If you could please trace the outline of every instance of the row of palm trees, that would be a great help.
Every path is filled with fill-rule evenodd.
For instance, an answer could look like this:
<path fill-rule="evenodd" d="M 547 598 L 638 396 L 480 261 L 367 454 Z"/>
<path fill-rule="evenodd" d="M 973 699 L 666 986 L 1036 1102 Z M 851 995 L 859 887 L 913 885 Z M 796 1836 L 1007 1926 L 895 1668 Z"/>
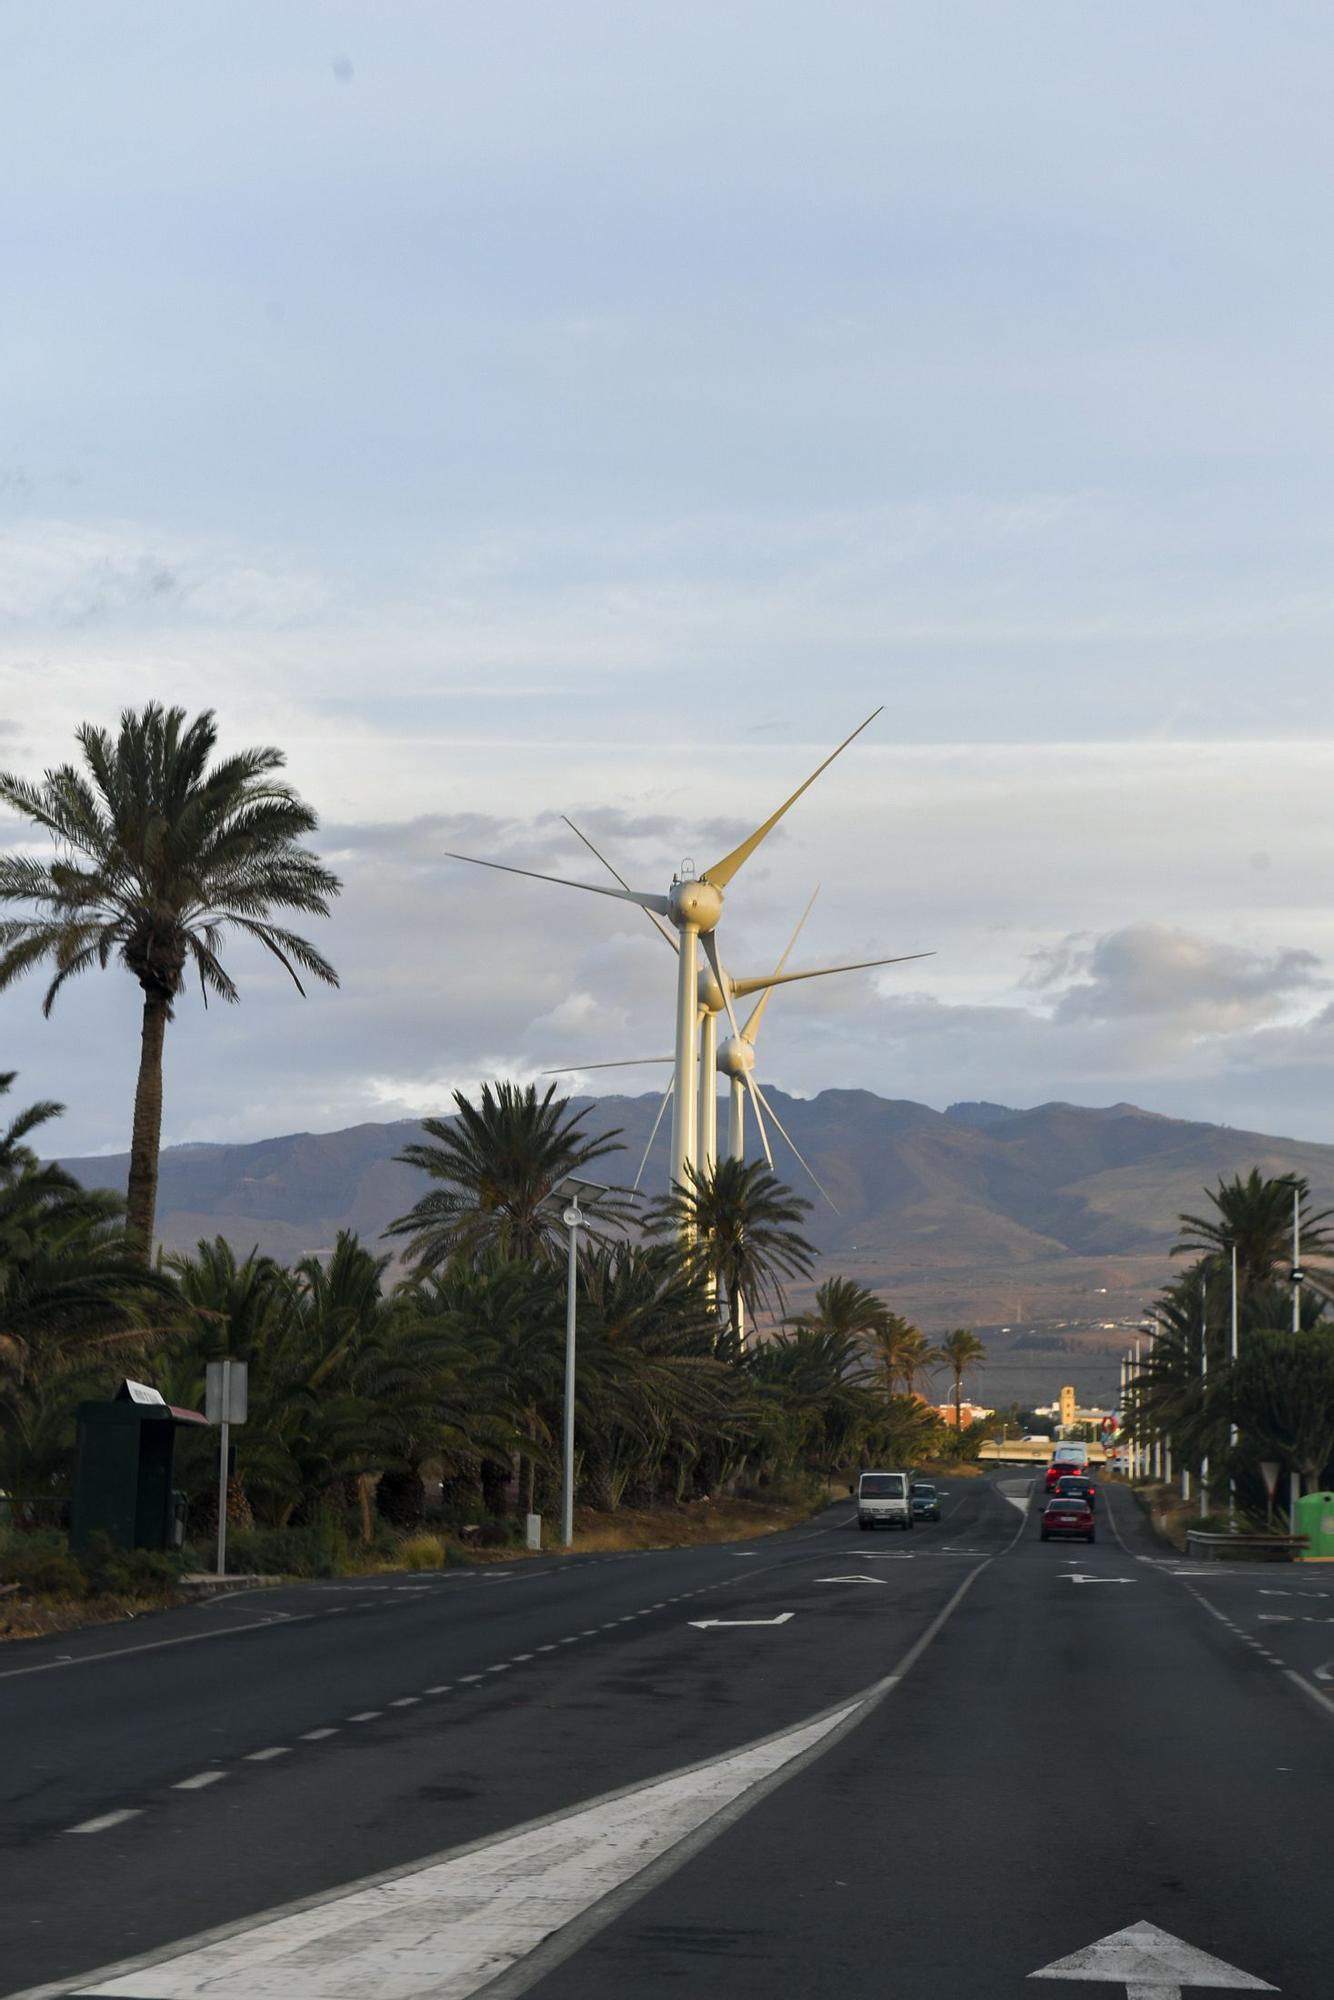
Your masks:
<path fill-rule="evenodd" d="M 615 1136 L 590 1140 L 569 1101 L 504 1084 L 465 1099 L 402 1156 L 430 1177 L 421 1201 L 391 1226 L 411 1260 L 395 1278 L 390 1258 L 344 1232 L 328 1258 L 306 1257 L 290 1268 L 217 1239 L 145 1267 L 112 1195 L 87 1192 L 25 1143 L 58 1107 L 40 1104 L 13 1121 L 0 1150 L 0 1487 L 35 1521 L 67 1490 L 73 1408 L 129 1370 L 146 1372 L 173 1404 L 199 1406 L 207 1361 L 226 1355 L 250 1361 L 251 1405 L 229 1511 L 273 1528 L 308 1525 L 353 1508 L 369 1536 L 376 1516 L 409 1527 L 431 1500 L 447 1514 L 543 1509 L 555 1474 L 564 1367 L 565 1233 L 559 1217 L 569 1171 L 615 1151 Z M 829 1476 L 876 1460 L 912 1463 L 950 1448 L 949 1432 L 918 1392 L 940 1355 L 877 1295 L 841 1277 L 825 1281 L 808 1311 L 786 1314 L 782 1280 L 809 1272 L 812 1251 L 795 1226 L 806 1206 L 762 1168 L 728 1164 L 651 1207 L 639 1232 L 625 1235 L 615 1202 L 598 1218 L 579 1262 L 578 1487 L 585 1503 L 602 1508 Z M 210 1439 L 184 1437 L 180 1470 L 202 1527 L 214 1502 Z M 732 1336 L 737 1300 L 751 1322 L 768 1313 L 772 1335 L 747 1350 Z M 688 1199 L 692 1234 L 681 1237 L 682 1199 Z M 955 1344 L 956 1382 L 968 1355 Z"/>
<path fill-rule="evenodd" d="M 1211 1484 L 1241 1483 L 1242 1492 L 1258 1498 L 1258 1464 L 1270 1458 L 1300 1475 L 1307 1490 L 1321 1486 L 1334 1458 L 1334 1322 L 1327 1317 L 1334 1277 L 1324 1266 L 1334 1253 L 1333 1211 L 1311 1209 L 1309 1182 L 1298 1176 L 1267 1177 L 1256 1168 L 1207 1190 L 1209 1213 L 1180 1215 L 1181 1234 L 1173 1253 L 1191 1260 L 1159 1296 L 1154 1309 L 1157 1332 L 1132 1384 L 1128 1431 L 1142 1442 L 1169 1440 L 1177 1463 L 1199 1473 L 1207 1463 Z M 1303 1280 L 1298 1296 L 1300 1327 L 1293 1330 L 1292 1249 L 1295 1200 L 1299 1219 Z M 1237 1354 L 1233 1359 L 1233 1266 L 1235 1253 Z"/>

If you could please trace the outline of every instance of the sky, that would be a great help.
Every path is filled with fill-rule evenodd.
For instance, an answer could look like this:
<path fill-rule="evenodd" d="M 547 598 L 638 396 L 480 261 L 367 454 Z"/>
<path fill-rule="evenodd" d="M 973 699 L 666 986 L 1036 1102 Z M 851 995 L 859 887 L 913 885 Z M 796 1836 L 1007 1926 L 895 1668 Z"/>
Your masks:
<path fill-rule="evenodd" d="M 921 962 L 791 988 L 765 1014 L 758 1075 L 798 1095 L 847 1086 L 920 1101 L 1111 1102 L 1334 1142 L 1331 351 L 1334 15 L 1323 0 L 1098 6 L 1062 0 L 593 0 L 198 1 L 0 0 L 0 765 L 33 777 L 72 754 L 74 728 L 152 699 L 216 711 L 222 748 L 279 744 L 345 890 L 318 939 L 343 981 L 303 1001 L 240 947 L 238 1009 L 183 998 L 168 1039 L 164 1138 L 227 1141 L 437 1111 L 483 1080 L 670 1049 L 673 964 L 640 915 L 613 902 L 464 868 L 450 848 L 597 881 L 568 813 L 636 886 L 663 890 L 683 859 L 717 860 L 874 707 L 883 711 L 730 886 L 719 942 L 734 973 L 767 969 L 819 884 L 793 965 L 931 951 Z M 61 1151 L 124 1149 L 137 1059 L 138 990 L 126 973 L 82 979 L 43 1021 L 35 978 L 0 994 L 0 1067 L 20 1072 L 11 1101 L 62 1100 Z M 652 1089 L 654 1071 L 573 1074 L 573 1087 Z"/>

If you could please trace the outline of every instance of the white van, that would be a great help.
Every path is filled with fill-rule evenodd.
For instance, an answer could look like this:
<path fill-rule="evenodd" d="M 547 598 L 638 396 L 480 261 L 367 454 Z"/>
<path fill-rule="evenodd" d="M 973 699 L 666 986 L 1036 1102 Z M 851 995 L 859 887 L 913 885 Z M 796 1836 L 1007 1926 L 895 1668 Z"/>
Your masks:
<path fill-rule="evenodd" d="M 905 1529 L 913 1528 L 910 1493 L 910 1473 L 902 1471 L 876 1471 L 861 1473 L 857 1489 L 858 1526 L 863 1532 L 883 1525 L 890 1525 Z"/>
<path fill-rule="evenodd" d="M 1052 1454 L 1052 1464 L 1058 1463 L 1069 1466 L 1072 1471 L 1081 1471 L 1087 1468 L 1089 1456 L 1089 1450 L 1087 1442 L 1073 1440 L 1058 1443 L 1054 1448 Z"/>

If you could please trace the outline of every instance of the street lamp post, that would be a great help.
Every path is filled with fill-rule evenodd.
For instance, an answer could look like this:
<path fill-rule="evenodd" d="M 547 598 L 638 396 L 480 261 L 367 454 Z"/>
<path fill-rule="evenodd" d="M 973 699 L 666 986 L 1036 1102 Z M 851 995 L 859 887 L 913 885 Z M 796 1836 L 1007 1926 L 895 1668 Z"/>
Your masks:
<path fill-rule="evenodd" d="M 1231 1245 L 1231 1312 L 1230 1355 L 1233 1371 L 1237 1363 L 1239 1351 L 1238 1267 L 1236 1242 Z M 1232 1404 L 1232 1420 L 1229 1431 L 1231 1460 L 1229 1479 L 1229 1508 L 1230 1526 L 1235 1527 L 1236 1493 L 1236 1461 L 1239 1439 L 1239 1429 L 1236 1421 L 1235 1388 L 1230 1386 L 1230 1400 Z"/>
<path fill-rule="evenodd" d="M 571 1548 L 573 1538 L 574 1445 L 577 1323 L 577 1280 L 579 1231 L 585 1217 L 574 1195 L 562 1215 L 569 1233 L 567 1286 L 562 1473 L 562 1545 Z"/>

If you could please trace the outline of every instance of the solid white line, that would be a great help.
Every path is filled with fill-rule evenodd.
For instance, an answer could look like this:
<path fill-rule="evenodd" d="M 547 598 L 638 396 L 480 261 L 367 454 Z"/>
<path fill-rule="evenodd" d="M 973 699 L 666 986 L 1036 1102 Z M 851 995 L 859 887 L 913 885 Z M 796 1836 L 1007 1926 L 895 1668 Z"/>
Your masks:
<path fill-rule="evenodd" d="M 271 1746 L 246 1755 L 243 1761 L 254 1761 L 258 1762 L 269 1761 L 290 1754 L 290 1746 Z"/>
<path fill-rule="evenodd" d="M 226 1771 L 214 1769 L 202 1772 L 175 1783 L 171 1789 L 198 1790 L 210 1786 L 226 1777 Z"/>
<path fill-rule="evenodd" d="M 317 1728 L 303 1734 L 300 1740 L 311 1742 L 324 1740 L 339 1732 L 337 1727 L 332 1727 Z"/>
<path fill-rule="evenodd" d="M 120 1809 L 94 1818 L 65 1830 L 73 1834 L 89 1834 L 98 1833 L 121 1824 L 139 1815 L 141 1809 Z"/>
<path fill-rule="evenodd" d="M 297 1623 L 325 1617 L 332 1614 L 321 1611 L 296 1615 L 275 1615 L 242 1625 L 209 1632 L 203 1632 L 85 1655 L 58 1659 L 0 1672 L 0 1681 L 41 1672 L 112 1661 L 120 1658 L 186 1644 L 225 1639 L 251 1631 L 285 1629 Z"/>

